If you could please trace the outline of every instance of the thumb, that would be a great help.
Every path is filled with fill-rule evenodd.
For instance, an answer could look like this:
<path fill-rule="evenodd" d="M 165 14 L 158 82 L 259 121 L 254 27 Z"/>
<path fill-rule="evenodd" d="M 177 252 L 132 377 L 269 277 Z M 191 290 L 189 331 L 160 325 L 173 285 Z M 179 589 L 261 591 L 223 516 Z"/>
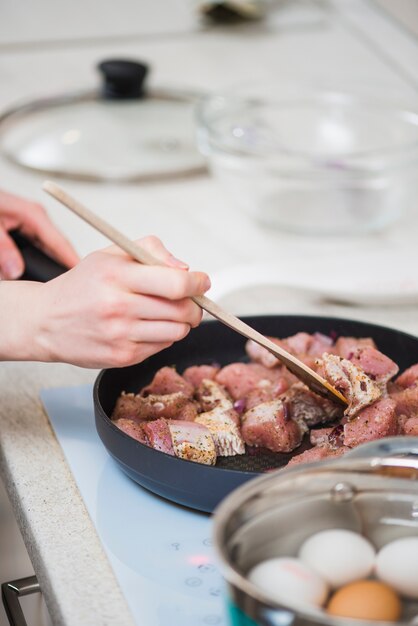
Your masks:
<path fill-rule="evenodd" d="M 24 270 L 24 261 L 18 249 L 6 230 L 0 225 L 0 276 L 4 279 L 16 279 L 20 277 Z"/>

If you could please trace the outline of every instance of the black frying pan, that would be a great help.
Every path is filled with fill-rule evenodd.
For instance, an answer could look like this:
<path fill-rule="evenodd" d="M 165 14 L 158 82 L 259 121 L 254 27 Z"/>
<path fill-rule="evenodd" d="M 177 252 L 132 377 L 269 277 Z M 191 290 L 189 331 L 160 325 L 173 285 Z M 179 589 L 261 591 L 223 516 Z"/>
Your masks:
<path fill-rule="evenodd" d="M 222 458 L 214 467 L 182 460 L 147 447 L 125 434 L 111 422 L 110 417 L 117 398 L 122 391 L 135 392 L 150 382 L 156 370 L 166 365 L 175 365 L 179 374 L 190 365 L 218 362 L 223 365 L 233 362 L 246 360 L 245 349 L 245 339 L 217 321 L 203 323 L 189 334 L 187 338 L 140 364 L 125 368 L 104 370 L 99 374 L 94 387 L 94 406 L 97 431 L 107 450 L 125 472 L 135 481 L 149 490 L 174 502 L 209 513 L 232 490 L 265 470 L 284 466 L 292 456 L 311 446 L 307 442 L 290 454 L 276 454 L 246 455 Z M 398 363 L 401 371 L 418 361 L 418 338 L 395 330 L 367 323 L 333 318 L 285 315 L 281 316 L 261 316 L 244 318 L 246 322 L 264 334 L 272 336 L 285 337 L 301 331 L 361 337 L 372 336 L 381 351 Z"/>

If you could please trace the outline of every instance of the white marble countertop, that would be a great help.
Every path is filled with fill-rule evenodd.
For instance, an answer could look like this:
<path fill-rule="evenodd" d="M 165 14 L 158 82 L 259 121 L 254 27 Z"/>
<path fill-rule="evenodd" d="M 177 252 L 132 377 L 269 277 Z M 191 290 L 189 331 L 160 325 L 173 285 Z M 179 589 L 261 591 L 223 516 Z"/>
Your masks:
<path fill-rule="evenodd" d="M 0 28 L 0 110 L 19 100 L 91 86 L 97 80 L 93 69 L 98 60 L 111 56 L 126 56 L 149 60 L 154 68 L 152 83 L 208 90 L 256 78 L 270 80 L 292 72 L 298 74 L 308 71 L 337 76 L 339 80 L 383 78 L 395 88 L 413 92 L 418 83 L 418 44 L 369 2 L 323 2 L 285 4 L 272 22 L 262 26 L 202 30 L 190 27 L 187 33 L 156 33 L 152 37 L 125 30 L 129 37 L 117 32 L 76 41 L 74 36 L 60 41 L 33 41 L 28 38 L 3 39 Z M 0 468 L 54 624 L 72 626 L 115 624 L 122 626 L 133 623 L 122 595 L 37 396 L 41 387 L 81 384 L 92 381 L 97 373 L 63 365 L 4 363 L 0 365 Z M 66 188 L 105 218 L 130 235 L 158 234 L 175 255 L 188 261 L 193 268 L 206 270 L 216 279 L 225 269 L 251 263 L 276 265 L 278 273 L 289 265 L 303 270 L 303 259 L 315 258 L 318 263 L 347 254 L 366 255 L 386 251 L 385 275 L 392 280 L 399 276 L 405 257 L 417 267 L 418 212 L 414 206 L 392 229 L 362 238 L 311 238 L 293 235 L 262 227 L 232 207 L 212 177 L 205 175 L 158 184 L 126 185 L 65 182 Z M 417 306 L 349 307 L 273 285 L 238 291 L 222 299 L 235 313 L 320 313 L 369 320 L 418 334 Z M 42 177 L 19 169 L 0 157 L 0 183 L 3 188 L 42 201 L 82 255 L 108 242 L 41 192 Z"/>

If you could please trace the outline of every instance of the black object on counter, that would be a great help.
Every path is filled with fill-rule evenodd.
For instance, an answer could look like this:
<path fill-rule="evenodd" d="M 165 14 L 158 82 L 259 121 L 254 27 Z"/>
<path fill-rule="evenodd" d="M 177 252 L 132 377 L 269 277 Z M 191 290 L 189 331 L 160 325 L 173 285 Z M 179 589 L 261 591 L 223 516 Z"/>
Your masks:
<path fill-rule="evenodd" d="M 139 98 L 144 95 L 144 82 L 149 69 L 147 65 L 135 61 L 118 59 L 102 61 L 98 66 L 99 71 L 103 74 L 104 82 L 102 90 L 103 97 L 109 99 L 126 99 Z"/>
<path fill-rule="evenodd" d="M 38 248 L 28 239 L 18 231 L 12 231 L 9 234 L 17 246 L 24 260 L 25 266 L 24 274 L 19 278 L 22 280 L 31 280 L 41 282 L 46 282 L 64 273 L 68 268 L 54 260 Z"/>
<path fill-rule="evenodd" d="M 218 362 L 222 365 L 238 361 L 246 361 L 245 339 L 219 322 L 209 321 L 203 323 L 180 342 L 136 365 L 128 367 L 104 370 L 99 374 L 94 387 L 94 408 L 97 431 L 105 447 L 124 472 L 143 487 L 171 501 L 202 511 L 211 512 L 222 499 L 234 489 L 268 469 L 283 467 L 294 456 L 304 450 L 301 446 L 291 453 L 268 453 L 239 455 L 232 457 L 219 457 L 216 466 L 208 466 L 174 457 L 146 446 L 126 434 L 113 423 L 110 418 L 117 399 L 122 391 L 137 393 L 144 385 L 149 384 L 158 368 L 175 364 L 178 372 L 182 373 L 187 366 Z M 402 371 L 417 361 L 418 338 L 396 330 L 358 321 L 327 317 L 277 315 L 273 316 L 243 317 L 244 321 L 264 334 L 269 336 L 284 337 L 303 331 L 310 333 L 319 332 L 333 336 L 372 337 L 381 351 L 395 361 Z"/>

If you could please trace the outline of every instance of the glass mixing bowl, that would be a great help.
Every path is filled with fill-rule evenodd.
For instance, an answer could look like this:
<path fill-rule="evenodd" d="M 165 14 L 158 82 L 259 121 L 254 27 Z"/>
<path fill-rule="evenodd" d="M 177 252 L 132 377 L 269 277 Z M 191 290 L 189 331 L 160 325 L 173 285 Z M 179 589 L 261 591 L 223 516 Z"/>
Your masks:
<path fill-rule="evenodd" d="M 198 142 L 200 149 L 207 158 L 212 171 L 229 193 L 235 203 L 262 223 L 297 232 L 313 234 L 357 234 L 377 230 L 393 222 L 406 209 L 413 206 L 418 167 L 418 101 L 399 102 L 393 95 L 387 96 L 320 90 L 255 84 L 219 95 L 207 95 L 198 105 Z"/>

